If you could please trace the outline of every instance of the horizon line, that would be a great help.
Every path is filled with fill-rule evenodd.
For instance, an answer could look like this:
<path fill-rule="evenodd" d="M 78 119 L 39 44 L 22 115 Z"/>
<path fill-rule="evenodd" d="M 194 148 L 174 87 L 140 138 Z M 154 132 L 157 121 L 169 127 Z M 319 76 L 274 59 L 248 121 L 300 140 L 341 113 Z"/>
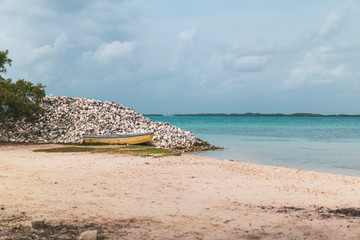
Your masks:
<path fill-rule="evenodd" d="M 360 117 L 360 114 L 329 114 L 309 113 L 292 113 L 288 114 L 282 113 L 256 113 L 248 112 L 246 113 L 195 113 L 167 114 L 161 114 L 157 113 L 143 114 L 145 116 L 262 116 L 267 117 L 265 116 L 272 117 L 270 116 L 287 117 Z"/>

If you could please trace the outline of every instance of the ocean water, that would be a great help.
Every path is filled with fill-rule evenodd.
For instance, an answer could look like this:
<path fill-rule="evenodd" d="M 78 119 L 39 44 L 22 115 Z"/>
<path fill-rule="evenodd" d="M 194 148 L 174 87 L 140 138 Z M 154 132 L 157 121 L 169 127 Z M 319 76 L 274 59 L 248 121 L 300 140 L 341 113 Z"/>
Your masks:
<path fill-rule="evenodd" d="M 216 146 L 220 146 L 226 148 L 222 150 L 192 153 L 196 155 L 209 157 L 219 159 L 229 159 L 251 163 L 270 165 L 304 170 L 308 170 L 352 176 L 360 177 L 360 118 L 328 117 L 330 118 L 304 117 L 205 117 L 151 116 L 150 119 L 163 122 L 168 122 L 178 127 L 192 132 L 198 137 Z"/>

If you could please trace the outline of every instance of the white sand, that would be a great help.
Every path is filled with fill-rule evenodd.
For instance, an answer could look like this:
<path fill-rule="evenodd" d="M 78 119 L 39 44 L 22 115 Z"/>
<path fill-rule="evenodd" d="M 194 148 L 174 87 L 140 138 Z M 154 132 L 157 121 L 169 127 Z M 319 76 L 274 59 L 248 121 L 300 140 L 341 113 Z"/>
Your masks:
<path fill-rule="evenodd" d="M 350 177 L 243 163 L 217 160 L 187 155 L 157 159 L 118 155 L 81 153 L 34 153 L 33 149 L 54 147 L 52 145 L 0 145 L 0 207 L 5 208 L 0 213 L 0 218 L 25 213 L 27 217 L 21 224 L 29 225 L 32 218 L 43 218 L 54 224 L 61 222 L 82 224 L 86 223 L 109 224 L 131 219 L 135 224 L 126 228 L 114 228 L 114 232 L 107 237 L 117 239 L 119 235 L 124 239 L 315 239 L 360 239 L 360 217 L 341 217 L 326 213 L 326 209 L 360 207 L 360 178 Z M 321 211 L 330 217 L 323 218 Z M 303 208 L 297 210 L 289 207 Z"/>

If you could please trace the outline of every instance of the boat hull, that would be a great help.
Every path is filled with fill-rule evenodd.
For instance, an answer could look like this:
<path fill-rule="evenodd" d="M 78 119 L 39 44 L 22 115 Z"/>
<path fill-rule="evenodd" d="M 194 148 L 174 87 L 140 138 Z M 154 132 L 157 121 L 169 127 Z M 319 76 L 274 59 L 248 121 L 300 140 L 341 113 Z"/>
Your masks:
<path fill-rule="evenodd" d="M 91 143 L 112 144 L 139 144 L 151 141 L 154 135 L 154 133 L 142 133 L 144 134 L 139 134 L 119 135 L 104 135 L 94 136 L 84 135 L 83 138 L 83 142 L 86 143 Z"/>

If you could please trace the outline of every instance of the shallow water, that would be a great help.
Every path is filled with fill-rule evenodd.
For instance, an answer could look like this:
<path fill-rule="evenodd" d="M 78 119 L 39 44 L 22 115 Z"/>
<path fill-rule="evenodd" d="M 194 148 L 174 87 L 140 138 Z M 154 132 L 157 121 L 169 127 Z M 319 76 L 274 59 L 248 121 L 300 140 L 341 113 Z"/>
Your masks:
<path fill-rule="evenodd" d="M 303 117 L 164 117 L 155 116 L 150 118 L 157 121 L 168 122 L 174 125 L 192 132 L 200 138 L 214 145 L 224 147 L 224 150 L 210 151 L 206 152 L 194 153 L 196 155 L 210 157 L 220 159 L 231 159 L 239 161 L 307 170 L 347 175 L 360 177 L 360 118 L 349 118 L 333 117 L 329 118 Z"/>

